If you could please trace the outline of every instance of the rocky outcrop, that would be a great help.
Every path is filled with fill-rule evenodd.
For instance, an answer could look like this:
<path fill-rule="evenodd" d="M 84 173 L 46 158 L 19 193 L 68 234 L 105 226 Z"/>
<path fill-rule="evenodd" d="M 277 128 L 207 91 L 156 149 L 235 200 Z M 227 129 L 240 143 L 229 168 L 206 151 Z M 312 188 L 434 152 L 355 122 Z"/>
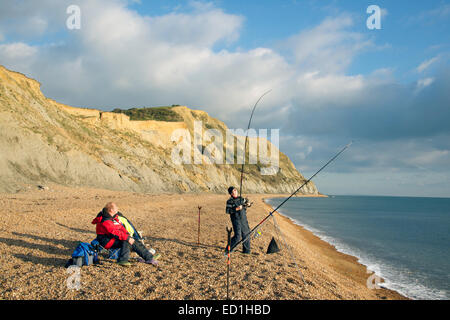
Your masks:
<path fill-rule="evenodd" d="M 61 104 L 42 95 L 39 82 L 0 66 L 0 176 L 0 191 L 15 192 L 28 184 L 39 184 L 54 183 L 70 186 L 86 186 L 117 190 L 129 190 L 137 192 L 159 193 L 164 192 L 212 192 L 223 193 L 229 185 L 239 185 L 240 164 L 208 164 L 206 160 L 199 164 L 177 163 L 173 161 L 173 151 L 180 141 L 172 141 L 175 130 L 184 130 L 193 138 L 196 121 L 201 121 L 202 133 L 212 129 L 225 135 L 227 128 L 223 122 L 210 117 L 206 112 L 190 109 L 184 106 L 178 106 L 171 109 L 182 117 L 184 121 L 172 122 L 150 120 L 140 121 L 131 121 L 127 115 L 85 108 L 77 108 Z M 262 163 L 245 165 L 244 193 L 285 193 L 292 192 L 305 180 L 286 156 L 279 152 L 279 171 L 272 175 L 261 175 Z M 317 194 L 317 187 L 311 181 L 302 193 Z M 195 152 L 201 153 L 208 144 L 204 139 L 199 152 L 193 145 L 191 158 L 195 157 Z M 269 145 L 269 150 L 279 151 L 269 142 L 263 141 Z M 231 147 L 228 140 L 225 148 Z"/>

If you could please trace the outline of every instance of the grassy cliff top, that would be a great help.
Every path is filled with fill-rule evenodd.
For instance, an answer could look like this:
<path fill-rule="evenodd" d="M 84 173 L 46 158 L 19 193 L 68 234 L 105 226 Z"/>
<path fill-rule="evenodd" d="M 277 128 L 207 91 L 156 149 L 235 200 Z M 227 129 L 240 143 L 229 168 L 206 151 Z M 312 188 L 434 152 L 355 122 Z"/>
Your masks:
<path fill-rule="evenodd" d="M 122 113 L 128 115 L 130 118 L 130 120 L 151 120 L 173 122 L 179 122 L 184 120 L 181 116 L 171 109 L 178 105 L 173 105 L 171 106 L 151 107 L 137 108 L 133 108 L 125 110 L 116 108 L 111 112 L 118 113 Z"/>

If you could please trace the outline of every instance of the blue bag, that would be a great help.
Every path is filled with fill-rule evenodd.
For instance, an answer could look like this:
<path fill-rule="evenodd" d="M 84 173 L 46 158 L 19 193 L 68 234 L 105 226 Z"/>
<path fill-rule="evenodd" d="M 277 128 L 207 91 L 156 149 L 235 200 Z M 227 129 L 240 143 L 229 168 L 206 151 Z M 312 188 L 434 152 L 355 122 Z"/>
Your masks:
<path fill-rule="evenodd" d="M 83 242 L 79 242 L 78 246 L 77 246 L 72 255 L 73 263 L 79 266 L 88 265 L 98 262 L 98 258 L 96 250 L 91 245 L 91 244 Z"/>

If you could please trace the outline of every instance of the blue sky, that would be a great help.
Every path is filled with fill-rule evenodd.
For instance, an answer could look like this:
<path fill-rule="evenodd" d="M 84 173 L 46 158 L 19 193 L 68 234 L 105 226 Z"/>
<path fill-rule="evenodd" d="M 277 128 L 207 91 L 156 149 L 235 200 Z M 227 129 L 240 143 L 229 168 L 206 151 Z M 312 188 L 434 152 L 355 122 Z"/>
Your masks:
<path fill-rule="evenodd" d="M 450 1 L 318 1 L 171 1 L 81 0 L 1 1 L 0 5 L 0 64 L 39 80 L 46 96 L 70 105 L 104 109 L 180 104 L 203 110 L 222 120 L 231 128 L 246 127 L 251 106 L 264 91 L 273 90 L 259 105 L 253 121 L 254 128 L 280 128 L 280 149 L 288 155 L 303 174 L 309 176 L 350 140 L 356 140 L 351 149 L 316 179 L 320 192 L 332 194 L 366 194 L 450 197 L 450 94 Z M 66 9 L 73 3 L 81 8 L 81 30 L 68 30 Z M 366 25 L 369 14 L 365 11 L 370 4 L 381 7 L 381 30 L 369 30 Z"/>

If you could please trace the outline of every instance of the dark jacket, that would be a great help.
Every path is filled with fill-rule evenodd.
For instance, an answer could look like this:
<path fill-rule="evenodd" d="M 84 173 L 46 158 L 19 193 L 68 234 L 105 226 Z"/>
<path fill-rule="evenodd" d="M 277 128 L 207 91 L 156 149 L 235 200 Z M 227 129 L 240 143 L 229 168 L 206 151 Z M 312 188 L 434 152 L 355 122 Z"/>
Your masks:
<path fill-rule="evenodd" d="M 103 209 L 96 217 L 92 222 L 96 227 L 97 238 L 100 243 L 104 248 L 109 249 L 113 245 L 116 240 L 124 241 L 128 241 L 130 237 L 129 233 L 125 228 L 119 221 L 116 214 L 113 218 Z"/>
<path fill-rule="evenodd" d="M 241 210 L 238 211 L 235 209 L 244 203 L 244 199 L 243 198 L 238 196 L 237 198 L 230 197 L 227 201 L 226 204 L 226 213 L 232 215 L 232 214 L 236 214 L 237 212 L 241 212 L 245 213 L 246 209 L 244 205 Z"/>

